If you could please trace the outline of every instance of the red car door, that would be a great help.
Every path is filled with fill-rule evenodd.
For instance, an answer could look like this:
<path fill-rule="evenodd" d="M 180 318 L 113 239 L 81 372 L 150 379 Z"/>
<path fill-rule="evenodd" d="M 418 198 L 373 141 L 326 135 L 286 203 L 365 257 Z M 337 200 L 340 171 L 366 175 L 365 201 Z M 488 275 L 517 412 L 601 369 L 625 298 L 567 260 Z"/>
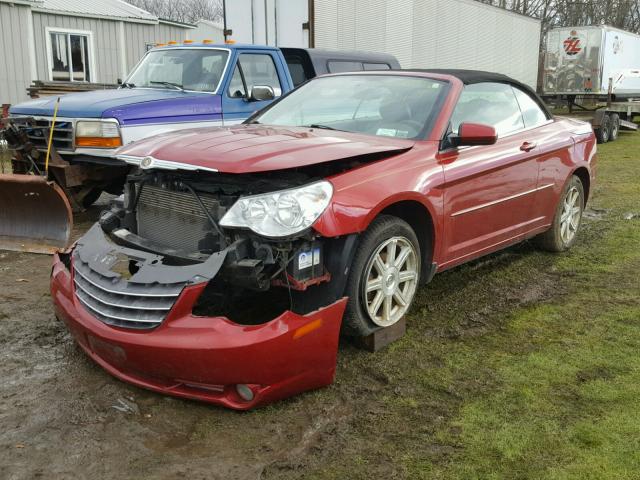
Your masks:
<path fill-rule="evenodd" d="M 560 195 L 564 186 L 564 180 L 568 178 L 570 172 L 573 167 L 571 152 L 574 147 L 572 136 L 568 134 L 566 127 L 548 118 L 546 114 L 535 99 L 531 95 L 513 85 L 513 89 L 522 112 L 524 122 L 527 129 L 535 129 L 536 147 L 536 157 L 539 165 L 538 178 L 533 214 L 535 220 L 531 225 L 532 229 L 548 226 L 552 223 Z"/>
<path fill-rule="evenodd" d="M 520 108 L 511 85 L 499 83 L 479 83 L 466 86 L 460 98 L 452 118 L 452 128 L 455 132 L 461 122 L 480 123 L 495 126 L 499 140 L 492 146 L 462 147 L 441 152 L 440 160 L 443 165 L 445 179 L 444 206 L 444 222 L 445 232 L 443 257 L 445 261 L 440 267 L 452 266 L 519 240 L 535 221 L 534 201 L 537 187 L 538 167 L 538 147 L 537 128 L 526 128 Z"/>

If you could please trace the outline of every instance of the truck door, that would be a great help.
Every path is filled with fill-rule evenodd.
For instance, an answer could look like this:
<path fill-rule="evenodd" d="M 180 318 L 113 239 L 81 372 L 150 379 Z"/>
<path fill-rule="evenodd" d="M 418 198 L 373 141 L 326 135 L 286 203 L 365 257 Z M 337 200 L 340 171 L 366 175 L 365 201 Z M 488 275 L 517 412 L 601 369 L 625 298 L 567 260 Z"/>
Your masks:
<path fill-rule="evenodd" d="M 279 56 L 279 52 L 267 50 L 263 51 L 241 51 L 237 56 L 231 75 L 226 84 L 226 89 L 222 92 L 223 104 L 223 125 L 239 124 L 256 111 L 268 105 L 272 100 L 255 101 L 251 99 L 251 91 L 254 86 L 268 86 L 272 88 L 276 99 L 291 89 L 289 77 L 285 67 Z"/>

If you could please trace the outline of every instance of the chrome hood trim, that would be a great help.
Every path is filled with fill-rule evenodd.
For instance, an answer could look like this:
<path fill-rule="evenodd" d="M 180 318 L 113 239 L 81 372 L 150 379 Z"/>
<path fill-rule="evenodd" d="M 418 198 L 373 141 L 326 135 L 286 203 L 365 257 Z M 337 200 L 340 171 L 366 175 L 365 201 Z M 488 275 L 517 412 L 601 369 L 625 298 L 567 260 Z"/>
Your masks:
<path fill-rule="evenodd" d="M 178 162 L 158 159 L 151 156 L 116 155 L 116 158 L 129 164 L 137 166 L 144 170 L 153 169 L 173 170 L 196 171 L 205 171 L 217 173 L 217 169 Z"/>

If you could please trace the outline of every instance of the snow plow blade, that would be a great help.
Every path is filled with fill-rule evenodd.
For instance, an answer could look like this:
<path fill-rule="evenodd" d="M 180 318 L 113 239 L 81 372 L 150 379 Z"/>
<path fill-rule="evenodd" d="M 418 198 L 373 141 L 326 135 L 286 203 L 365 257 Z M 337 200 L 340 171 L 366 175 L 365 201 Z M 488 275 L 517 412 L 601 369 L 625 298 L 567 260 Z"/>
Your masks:
<path fill-rule="evenodd" d="M 56 184 L 48 181 L 43 177 L 30 175 L 8 174 L 0 174 L 0 250 L 8 250 L 26 252 L 51 254 L 68 246 L 73 223 L 71 208 L 69 202 L 61 188 Z"/>

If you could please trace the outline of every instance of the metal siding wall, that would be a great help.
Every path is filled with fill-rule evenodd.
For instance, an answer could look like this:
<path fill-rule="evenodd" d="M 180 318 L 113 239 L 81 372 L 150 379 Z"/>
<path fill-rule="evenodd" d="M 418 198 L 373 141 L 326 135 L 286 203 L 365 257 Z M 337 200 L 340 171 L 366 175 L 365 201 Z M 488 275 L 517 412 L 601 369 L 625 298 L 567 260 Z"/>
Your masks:
<path fill-rule="evenodd" d="M 70 16 L 33 12 L 38 80 L 49 80 L 47 52 L 47 45 L 46 28 L 54 28 L 89 31 L 92 33 L 93 43 L 93 63 L 96 71 L 92 73 L 91 80 L 95 82 L 114 83 L 119 76 L 118 69 L 120 63 L 117 32 L 118 23 L 114 21 Z"/>
<path fill-rule="evenodd" d="M 337 37 L 339 48 L 342 49 L 353 50 L 357 48 L 356 23 L 358 20 L 356 16 L 356 0 L 340 0 L 337 21 Z M 363 14 L 359 21 L 362 22 L 363 18 L 368 15 Z"/>
<path fill-rule="evenodd" d="M 94 62 L 96 70 L 93 74 L 92 81 L 108 83 L 114 83 L 121 77 L 120 70 L 121 60 L 119 46 L 119 21 L 57 15 L 33 12 L 37 71 L 38 79 L 49 80 L 46 40 L 46 27 L 91 31 L 93 35 L 93 46 Z M 188 29 L 176 26 L 163 24 L 147 24 L 124 22 L 124 32 L 127 66 L 128 72 L 136 64 L 145 52 L 145 43 L 165 42 L 171 40 L 181 41 L 186 39 Z M 28 68 L 28 61 L 25 61 L 25 68 Z M 24 57 L 28 59 L 26 52 Z"/>
<path fill-rule="evenodd" d="M 29 17 L 28 7 L 0 3 L 0 103 L 14 104 L 27 99 L 26 89 L 31 82 L 28 41 L 28 33 L 27 24 Z"/>
<path fill-rule="evenodd" d="M 345 26 L 347 33 L 354 35 L 353 43 L 354 47 L 357 43 L 359 49 L 366 50 L 384 49 L 385 39 L 385 35 L 381 34 L 381 30 L 387 22 L 386 0 L 357 0 L 354 2 L 354 8 L 350 10 L 350 15 L 353 15 L 355 19 L 355 27 Z M 377 15 L 358 15 L 354 12 L 358 12 L 368 9 L 377 13 Z"/>
<path fill-rule="evenodd" d="M 315 20 L 314 24 L 315 32 L 315 48 L 325 48 L 334 49 L 338 48 L 338 0 L 315 0 Z"/>
<path fill-rule="evenodd" d="M 386 9 L 386 29 L 385 36 L 386 40 L 383 51 L 393 54 L 397 58 L 402 68 L 412 64 L 413 40 L 414 40 L 413 29 L 413 0 L 398 0 L 392 3 L 386 2 L 379 2 L 387 5 L 375 6 L 383 11 Z M 378 36 L 375 25 L 372 25 L 372 31 Z M 376 51 L 375 44 L 369 50 Z"/>
<path fill-rule="evenodd" d="M 414 2 L 413 11 L 413 20 L 411 26 L 412 40 L 411 61 L 402 65 L 406 68 L 425 68 L 431 65 L 434 65 L 438 56 L 438 37 L 433 35 L 420 34 L 420 32 L 435 32 L 438 26 L 439 21 L 436 17 L 436 11 L 438 3 L 436 0 L 423 0 L 425 1 Z M 418 32 L 418 34 L 414 34 L 413 32 Z"/>
<path fill-rule="evenodd" d="M 356 49 L 386 52 L 396 56 L 404 68 L 460 68 L 488 70 L 504 73 L 535 87 L 538 67 L 538 50 L 540 35 L 540 22 L 470 0 L 340 0 L 316 0 L 315 22 L 316 48 Z"/>

